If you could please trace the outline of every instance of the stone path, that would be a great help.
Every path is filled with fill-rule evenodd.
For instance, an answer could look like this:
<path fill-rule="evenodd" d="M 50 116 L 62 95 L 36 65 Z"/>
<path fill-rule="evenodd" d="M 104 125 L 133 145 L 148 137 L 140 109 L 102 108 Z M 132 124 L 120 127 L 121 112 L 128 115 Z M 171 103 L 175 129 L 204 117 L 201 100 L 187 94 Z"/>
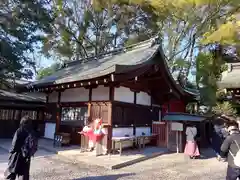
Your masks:
<path fill-rule="evenodd" d="M 189 160 L 184 158 L 183 154 L 169 154 L 163 155 L 153 159 L 149 160 L 118 170 L 108 170 L 98 166 L 89 165 L 82 163 L 70 161 L 58 155 L 54 155 L 44 151 L 45 150 L 40 150 L 37 155 L 37 157 L 33 159 L 32 163 L 31 172 L 31 179 L 34 180 L 117 180 L 115 179 L 122 180 L 179 180 L 177 179 L 186 180 L 224 180 L 226 169 L 226 163 L 218 162 L 215 158 L 211 158 L 198 160 Z M 6 151 L 0 149 L 0 179 L 2 179 L 2 173 L 6 167 L 7 157 L 8 156 Z"/>

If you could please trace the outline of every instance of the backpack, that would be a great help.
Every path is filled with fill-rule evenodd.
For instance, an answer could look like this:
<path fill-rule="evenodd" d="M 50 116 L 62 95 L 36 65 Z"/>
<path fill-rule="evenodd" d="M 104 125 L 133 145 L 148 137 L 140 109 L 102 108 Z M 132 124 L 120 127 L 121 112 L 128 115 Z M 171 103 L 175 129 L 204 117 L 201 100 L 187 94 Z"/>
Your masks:
<path fill-rule="evenodd" d="M 240 148 L 236 140 L 233 142 L 235 142 L 238 148 L 238 150 L 235 156 L 233 154 L 229 149 L 229 152 L 231 155 L 232 155 L 234 164 L 235 166 L 240 167 Z"/>
<path fill-rule="evenodd" d="M 22 150 L 22 154 L 24 158 L 26 158 L 33 157 L 36 152 L 38 148 L 38 141 L 37 139 L 34 135 L 30 134 L 25 138 L 24 144 L 21 149 Z"/>

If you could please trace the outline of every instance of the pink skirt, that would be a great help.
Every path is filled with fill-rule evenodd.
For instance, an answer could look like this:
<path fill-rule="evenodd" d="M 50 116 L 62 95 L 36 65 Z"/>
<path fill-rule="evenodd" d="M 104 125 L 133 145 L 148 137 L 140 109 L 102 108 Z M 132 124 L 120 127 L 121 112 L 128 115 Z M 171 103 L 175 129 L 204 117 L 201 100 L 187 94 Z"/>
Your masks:
<path fill-rule="evenodd" d="M 194 141 L 187 141 L 186 145 L 185 146 L 184 154 L 188 155 L 189 156 L 195 157 L 200 156 L 200 153 L 196 142 Z"/>

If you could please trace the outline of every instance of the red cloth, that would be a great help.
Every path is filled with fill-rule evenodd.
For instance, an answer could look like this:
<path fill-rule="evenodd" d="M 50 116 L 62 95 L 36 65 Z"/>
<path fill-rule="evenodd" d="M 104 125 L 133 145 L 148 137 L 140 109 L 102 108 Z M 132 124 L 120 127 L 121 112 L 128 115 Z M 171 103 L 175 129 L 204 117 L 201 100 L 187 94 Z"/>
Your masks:
<path fill-rule="evenodd" d="M 104 134 L 100 133 L 102 134 L 96 134 L 92 131 L 87 131 L 89 132 L 83 132 L 84 136 L 88 136 L 90 138 L 88 139 L 94 142 L 97 142 L 101 140 L 104 136 Z"/>
<path fill-rule="evenodd" d="M 195 157 L 200 156 L 200 153 L 196 142 L 194 141 L 187 141 L 186 145 L 185 146 L 184 154 L 188 155 L 189 156 Z"/>

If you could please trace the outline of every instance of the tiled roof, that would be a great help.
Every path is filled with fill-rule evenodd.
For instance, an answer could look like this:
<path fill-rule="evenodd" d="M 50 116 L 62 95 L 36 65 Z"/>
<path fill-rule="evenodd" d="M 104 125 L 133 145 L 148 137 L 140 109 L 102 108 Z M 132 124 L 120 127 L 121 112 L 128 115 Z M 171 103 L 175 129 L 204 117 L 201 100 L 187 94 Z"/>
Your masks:
<path fill-rule="evenodd" d="M 3 90 L 0 89 L 0 102 L 1 100 L 8 101 L 17 101 L 34 102 L 45 102 L 45 97 L 40 94 L 36 93 L 32 94 L 34 93 L 19 93 Z"/>
<path fill-rule="evenodd" d="M 172 112 L 174 113 L 167 113 L 163 118 L 163 120 L 168 121 L 186 121 L 184 122 L 188 121 L 195 122 L 200 122 L 207 119 L 207 117 L 205 116 L 191 114 L 185 113 L 180 113 L 176 112 L 178 113 Z"/>
<path fill-rule="evenodd" d="M 42 87 L 44 86 L 62 84 L 72 82 L 83 81 L 105 76 L 113 73 L 116 74 L 124 73 L 130 71 L 132 71 L 138 68 L 147 64 L 151 64 L 160 63 L 163 67 L 163 73 L 165 73 L 167 78 L 166 80 L 170 82 L 171 86 L 177 88 L 179 92 L 184 93 L 190 94 L 192 96 L 197 96 L 197 94 L 186 90 L 173 79 L 172 75 L 169 70 L 161 45 L 158 38 L 154 38 L 144 41 L 126 48 L 118 49 L 101 55 L 97 57 L 90 57 L 86 59 L 80 60 L 75 61 L 67 63 L 65 68 L 63 68 L 53 74 L 30 84 L 36 87 Z M 160 57 L 159 61 L 155 61 L 154 57 L 159 53 Z"/>
<path fill-rule="evenodd" d="M 134 68 L 134 66 L 140 65 L 149 62 L 158 50 L 160 45 L 156 43 L 153 43 L 155 39 L 152 39 L 145 41 L 131 47 L 119 49 L 105 54 L 100 57 L 93 57 L 86 59 L 82 64 L 83 60 L 75 61 L 67 64 L 67 67 L 64 68 L 51 75 L 33 83 L 32 85 L 44 85 L 61 84 L 63 83 L 79 81 L 91 79 L 107 75 L 113 73 L 121 73 L 118 71 L 129 67 Z M 124 68 L 120 67 L 124 66 Z"/>

